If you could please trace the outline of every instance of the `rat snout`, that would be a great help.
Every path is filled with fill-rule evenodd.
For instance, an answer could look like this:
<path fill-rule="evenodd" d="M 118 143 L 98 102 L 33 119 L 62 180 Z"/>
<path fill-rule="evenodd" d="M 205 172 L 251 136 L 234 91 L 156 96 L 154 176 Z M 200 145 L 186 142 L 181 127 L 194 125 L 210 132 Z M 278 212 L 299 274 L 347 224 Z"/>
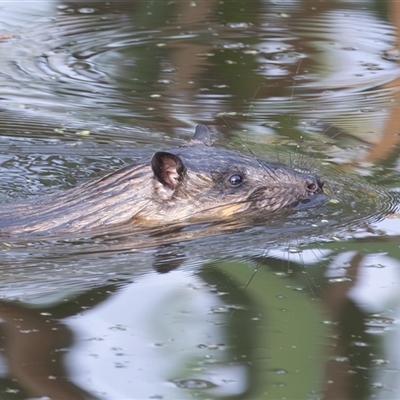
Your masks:
<path fill-rule="evenodd" d="M 301 199 L 294 205 L 294 209 L 298 210 L 300 209 L 318 206 L 323 204 L 329 201 L 329 197 L 326 194 L 323 189 L 324 185 L 324 182 L 318 175 L 308 174 L 305 179 L 305 188 L 307 193 L 306 197 Z"/>
<path fill-rule="evenodd" d="M 313 194 L 322 193 L 323 191 L 324 182 L 319 176 L 315 175 L 308 175 L 305 182 L 306 188 L 307 191 L 311 194 Z"/>

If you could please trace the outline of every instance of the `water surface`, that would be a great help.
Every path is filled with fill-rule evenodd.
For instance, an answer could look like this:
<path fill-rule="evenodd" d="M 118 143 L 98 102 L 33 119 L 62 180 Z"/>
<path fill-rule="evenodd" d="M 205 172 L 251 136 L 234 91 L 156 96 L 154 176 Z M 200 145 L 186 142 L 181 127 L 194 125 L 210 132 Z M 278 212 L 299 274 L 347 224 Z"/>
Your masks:
<path fill-rule="evenodd" d="M 62 190 L 140 159 L 160 149 L 181 145 L 191 137 L 197 123 L 207 124 L 213 133 L 214 145 L 254 153 L 261 157 L 310 167 L 320 172 L 338 202 L 275 225 L 225 229 L 197 227 L 183 231 L 163 230 L 152 236 L 122 232 L 39 238 L 1 238 L 0 333 L 0 398 L 108 399 L 145 398 L 161 399 L 220 398 L 272 399 L 373 398 L 398 399 L 399 393 L 397 374 L 399 370 L 398 339 L 399 230 L 397 197 L 399 165 L 398 82 L 397 3 L 388 1 L 207 1 L 196 2 L 95 2 L 2 2 L 0 14 L 0 194 L 4 203 Z"/>

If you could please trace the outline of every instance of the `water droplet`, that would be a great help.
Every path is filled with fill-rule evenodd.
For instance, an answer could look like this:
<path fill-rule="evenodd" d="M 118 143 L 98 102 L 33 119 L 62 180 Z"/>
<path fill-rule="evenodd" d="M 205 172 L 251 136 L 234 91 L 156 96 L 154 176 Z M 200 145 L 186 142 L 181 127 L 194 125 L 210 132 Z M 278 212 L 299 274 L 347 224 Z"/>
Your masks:
<path fill-rule="evenodd" d="M 166 67 L 162 69 L 162 72 L 165 73 L 175 73 L 176 71 L 176 69 L 172 67 Z"/>
<path fill-rule="evenodd" d="M 115 331 L 124 331 L 127 329 L 121 325 L 117 325 L 112 327 L 111 327 L 108 329 Z"/>
<path fill-rule="evenodd" d="M 389 361 L 388 360 L 380 359 L 375 359 L 370 361 L 372 362 L 370 363 L 377 365 L 384 365 L 389 363 Z"/>
<path fill-rule="evenodd" d="M 83 131 L 78 131 L 77 130 L 76 135 L 85 136 L 89 136 L 91 132 L 88 130 L 81 130 Z"/>
<path fill-rule="evenodd" d="M 20 390 L 12 388 L 7 388 L 9 387 L 5 388 L 5 393 L 16 394 L 20 392 Z"/>
<path fill-rule="evenodd" d="M 337 357 L 333 359 L 337 362 L 345 362 L 349 361 L 349 358 L 347 357 Z"/>
<path fill-rule="evenodd" d="M 367 265 L 367 267 L 372 268 L 384 268 L 385 266 L 381 264 L 377 263 L 378 264 L 373 264 Z"/>
<path fill-rule="evenodd" d="M 346 277 L 340 277 L 336 278 L 332 278 L 327 281 L 330 283 L 336 283 L 352 281 L 350 278 Z"/>
<path fill-rule="evenodd" d="M 241 49 L 245 47 L 245 45 L 243 43 L 239 42 L 235 43 L 226 43 L 221 46 L 225 49 Z"/>
<path fill-rule="evenodd" d="M 276 369 L 274 370 L 276 374 L 281 375 L 289 373 L 284 369 Z"/>
<path fill-rule="evenodd" d="M 249 26 L 249 24 L 247 23 L 241 22 L 243 23 L 230 23 L 228 26 L 233 29 L 239 29 L 248 28 Z"/>
<path fill-rule="evenodd" d="M 225 347 L 225 345 L 223 344 L 200 344 L 199 343 L 198 348 L 203 349 L 217 350 Z"/>
<path fill-rule="evenodd" d="M 162 79 L 158 80 L 158 83 L 165 84 L 173 84 L 174 82 L 173 80 L 167 79 Z"/>
<path fill-rule="evenodd" d="M 83 8 L 78 9 L 78 13 L 85 14 L 91 14 L 95 12 L 96 10 L 93 8 L 86 7 L 85 9 L 85 7 Z"/>
<path fill-rule="evenodd" d="M 244 54 L 255 55 L 260 53 L 260 51 L 255 49 L 247 49 L 243 50 L 243 52 Z"/>
<path fill-rule="evenodd" d="M 275 272 L 274 275 L 281 277 L 285 277 L 289 276 L 289 274 L 284 272 Z"/>
<path fill-rule="evenodd" d="M 321 324 L 328 325 L 336 325 L 336 323 L 330 320 L 325 320 L 321 322 L 323 323 Z"/>
<path fill-rule="evenodd" d="M 185 389 L 206 389 L 211 388 L 216 386 L 216 385 L 208 381 L 199 379 L 183 379 L 181 380 L 174 380 L 172 381 L 177 387 Z"/>
<path fill-rule="evenodd" d="M 354 341 L 351 343 L 355 346 L 360 347 L 368 347 L 369 345 L 368 343 L 360 341 Z"/>

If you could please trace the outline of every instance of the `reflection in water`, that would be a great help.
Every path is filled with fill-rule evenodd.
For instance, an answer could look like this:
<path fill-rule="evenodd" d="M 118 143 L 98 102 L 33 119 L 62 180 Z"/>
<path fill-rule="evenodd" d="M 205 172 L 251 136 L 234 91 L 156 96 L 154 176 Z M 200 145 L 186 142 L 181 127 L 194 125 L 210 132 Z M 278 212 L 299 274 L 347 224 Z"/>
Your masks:
<path fill-rule="evenodd" d="M 389 235 L 399 235 L 396 210 L 397 196 L 385 192 L 384 187 L 398 188 L 398 137 L 397 99 L 399 70 L 396 50 L 397 33 L 379 9 L 384 2 L 360 1 L 228 1 L 185 2 L 71 2 L 3 2 L 0 12 L 0 186 L 2 199 L 8 200 L 74 186 L 77 182 L 123 166 L 162 147 L 180 145 L 192 135 L 193 126 L 204 121 L 212 127 L 219 145 L 246 145 L 266 155 L 265 144 L 296 151 L 298 160 L 316 164 L 315 158 L 353 165 L 355 159 L 371 163 L 357 165 L 359 174 L 370 177 L 379 189 L 331 169 L 325 182 L 342 202 L 312 217 L 293 219 L 273 230 L 260 225 L 244 231 L 221 231 L 218 226 L 183 231 L 168 229 L 138 238 L 120 231 L 106 236 L 1 242 L 1 295 L 21 303 L 1 302 L 4 355 L 0 395 L 5 398 L 49 396 L 55 398 L 130 397 L 132 392 L 156 396 L 171 393 L 171 397 L 322 398 L 321 387 L 328 398 L 399 397 L 391 372 L 398 370 L 396 317 L 398 300 L 389 289 L 397 285 L 398 243 Z M 398 2 L 390 1 L 390 18 L 398 28 Z M 327 325 L 318 299 L 323 298 L 332 323 Z M 246 289 L 254 270 L 253 255 L 262 264 Z M 329 345 L 327 354 L 320 351 L 326 339 Z M 347 267 L 333 277 L 336 265 Z"/>
<path fill-rule="evenodd" d="M 252 316 L 256 315 L 254 306 L 243 292 L 230 286 L 229 296 L 221 295 L 227 288 L 223 278 L 215 268 L 207 268 L 202 273 L 203 282 L 190 273 L 177 271 L 168 274 L 144 278 L 139 285 L 132 284 L 116 291 L 118 287 L 111 285 L 84 293 L 67 303 L 49 307 L 25 308 L 21 305 L 3 301 L 0 306 L 4 352 L 11 378 L 4 381 L 2 385 L 11 385 L 16 393 L 22 390 L 36 396 L 46 396 L 57 399 L 109 398 L 146 398 L 154 396 L 181 398 L 183 389 L 195 395 L 200 390 L 205 390 L 208 396 L 236 397 L 250 391 L 252 356 L 246 343 L 250 343 L 254 332 Z M 140 306 L 127 309 L 126 304 Z"/>
<path fill-rule="evenodd" d="M 203 392 L 210 396 L 233 398 L 245 394 L 247 399 L 263 390 L 265 379 L 272 384 L 268 392 L 276 396 L 286 387 L 296 386 L 291 375 L 295 371 L 306 391 L 319 389 L 304 378 L 312 378 L 315 386 L 317 376 L 302 373 L 321 366 L 321 356 L 310 355 L 320 350 L 321 324 L 323 316 L 304 295 L 313 297 L 320 292 L 322 269 L 313 267 L 323 257 L 332 261 L 327 269 L 328 286 L 322 291 L 322 298 L 332 320 L 328 327 L 330 360 L 326 364 L 326 398 L 364 398 L 373 388 L 386 387 L 396 398 L 397 388 L 385 370 L 397 368 L 398 361 L 389 346 L 397 333 L 391 329 L 397 312 L 384 311 L 398 304 L 397 294 L 399 262 L 395 259 L 374 254 L 362 256 L 353 252 L 343 252 L 334 257 L 322 248 L 318 255 L 311 248 L 308 253 L 297 253 L 301 266 L 287 262 L 283 272 L 278 252 L 269 252 L 276 260 L 258 259 L 272 267 L 273 274 L 259 273 L 244 292 L 241 286 L 247 284 L 253 269 L 241 264 L 230 263 L 205 265 L 195 276 L 191 270 L 167 268 L 168 262 L 164 263 L 163 274 L 138 276 L 133 283 L 119 283 L 84 291 L 66 301 L 62 297 L 48 305 L 37 304 L 26 309 L 22 304 L 1 301 L 0 309 L 2 344 L 10 378 L 3 378 L 2 386 L 19 395 L 26 392 L 32 395 L 71 399 L 90 398 L 125 398 L 134 395 L 141 398 L 160 395 L 180 398 L 182 391 L 198 395 Z M 313 280 L 301 282 L 304 263 L 308 269 L 307 277 Z M 380 365 L 387 365 L 383 371 L 376 368 Z M 304 349 L 306 340 L 312 343 Z M 297 353 L 297 362 L 292 358 Z"/>
<path fill-rule="evenodd" d="M 181 398 L 202 390 L 210 396 L 232 397 L 245 393 L 250 389 L 248 379 L 251 360 L 245 349 L 237 353 L 243 339 L 247 342 L 250 338 L 239 335 L 239 331 L 231 331 L 238 324 L 248 327 L 243 331 L 249 333 L 249 310 L 239 303 L 237 298 L 231 304 L 218 294 L 220 286 L 218 280 L 214 289 L 197 278 L 185 272 L 176 271 L 169 274 L 145 278 L 140 285 L 130 285 L 105 304 L 83 313 L 81 318 L 68 319 L 67 323 L 77 334 L 79 339 L 68 355 L 68 364 L 74 367 L 73 379 L 107 398 L 127 398 L 134 393 L 136 397 L 169 396 L 173 398 Z M 146 303 L 140 302 L 140 307 L 134 307 L 127 315 L 126 304 L 136 305 L 139 299 L 147 299 Z M 231 316 L 230 307 L 238 307 L 241 311 Z"/>
<path fill-rule="evenodd" d="M 378 142 L 374 143 L 364 160 L 370 163 L 386 159 L 388 157 L 392 157 L 394 150 L 399 143 L 399 136 L 400 126 L 398 117 L 400 109 L 398 105 L 399 93 L 399 88 L 400 78 L 397 77 L 389 82 L 384 86 L 396 94 L 388 109 L 388 113 L 382 133 Z M 400 11 L 399 2 L 395 1 L 388 1 L 389 11 L 388 16 L 393 22 L 397 30 L 397 35 L 396 46 L 385 52 L 385 58 L 397 60 L 400 50 L 399 40 L 400 24 Z"/>
<path fill-rule="evenodd" d="M 85 399 L 93 398 L 69 380 L 64 364 L 65 351 L 72 342 L 71 332 L 67 327 L 43 313 L 33 310 L 26 309 L 16 304 L 3 301 L 0 304 L 0 317 L 3 322 L 1 326 L 1 331 L 3 350 L 7 365 L 2 368 L 7 371 L 8 378 L 3 378 L 1 385 L 6 393 L 25 393 L 39 397 L 45 396 L 56 399 Z"/>
<path fill-rule="evenodd" d="M 400 360 L 387 346 L 389 342 L 383 342 L 382 337 L 392 338 L 394 334 L 392 326 L 399 311 L 398 285 L 400 277 L 399 272 L 400 262 L 394 258 L 379 254 L 362 255 L 354 252 L 345 252 L 338 255 L 328 267 L 327 274 L 331 283 L 323 295 L 323 300 L 337 326 L 332 329 L 333 344 L 331 344 L 332 360 L 327 365 L 326 387 L 328 399 L 346 398 L 366 398 L 372 387 L 381 388 L 385 387 L 391 394 L 390 398 L 398 398 L 398 386 L 386 372 L 377 370 L 375 366 L 381 364 L 386 364 L 385 371 L 399 368 Z M 373 339 L 380 336 L 380 340 Z"/>

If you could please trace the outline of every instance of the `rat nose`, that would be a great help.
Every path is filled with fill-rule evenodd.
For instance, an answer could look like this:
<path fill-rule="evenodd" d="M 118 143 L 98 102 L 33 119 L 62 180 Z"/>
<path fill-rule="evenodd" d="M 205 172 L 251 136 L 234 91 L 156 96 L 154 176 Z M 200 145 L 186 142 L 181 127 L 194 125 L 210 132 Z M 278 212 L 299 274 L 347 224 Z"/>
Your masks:
<path fill-rule="evenodd" d="M 319 177 L 315 175 L 309 175 L 306 179 L 306 187 L 307 191 L 313 194 L 317 193 L 321 193 L 323 191 L 324 181 Z"/>

